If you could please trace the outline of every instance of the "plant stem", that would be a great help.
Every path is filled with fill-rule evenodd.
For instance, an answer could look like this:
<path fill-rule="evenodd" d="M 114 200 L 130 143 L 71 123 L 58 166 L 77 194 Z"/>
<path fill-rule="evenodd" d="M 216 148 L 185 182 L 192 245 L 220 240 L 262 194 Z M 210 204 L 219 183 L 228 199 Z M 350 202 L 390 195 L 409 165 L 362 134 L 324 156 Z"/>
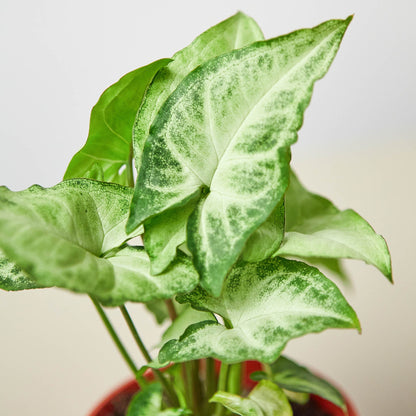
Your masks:
<path fill-rule="evenodd" d="M 185 362 L 180 364 L 182 377 L 184 383 L 185 393 L 185 398 L 187 403 L 190 408 L 192 408 L 195 416 L 197 415 L 198 407 L 198 399 L 201 395 L 201 389 L 199 377 L 198 373 L 195 376 L 195 371 L 194 362 L 192 361 L 190 362 Z M 177 318 L 177 314 L 174 303 L 171 299 L 167 299 L 165 302 L 170 318 L 172 322 Z M 199 363 L 198 360 L 196 365 L 197 371 L 199 371 Z"/>
<path fill-rule="evenodd" d="M 205 382 L 206 382 L 207 399 L 209 400 L 215 393 L 217 389 L 217 381 L 215 371 L 215 362 L 213 358 L 207 358 L 206 361 L 206 378 Z"/>
<path fill-rule="evenodd" d="M 237 363 L 230 366 L 228 380 L 228 392 L 239 395 L 241 392 L 241 381 L 242 363 Z"/>
<path fill-rule="evenodd" d="M 192 383 L 191 387 L 192 391 L 192 402 L 193 414 L 196 416 L 200 414 L 200 411 L 203 407 L 203 396 L 201 382 L 199 376 L 199 360 L 194 360 L 189 363 L 191 373 L 191 377 Z"/>
<path fill-rule="evenodd" d="M 166 308 L 167 306 L 169 316 L 172 322 L 177 318 L 177 313 L 174 305 L 172 300 L 171 299 L 167 299 L 166 301 L 165 299 Z"/>
<path fill-rule="evenodd" d="M 141 339 L 127 310 L 125 306 L 123 305 L 119 307 L 126 322 L 132 334 L 134 339 L 147 363 L 151 362 L 153 360 L 152 359 Z"/>
<path fill-rule="evenodd" d="M 217 380 L 215 370 L 215 362 L 213 358 L 206 358 L 206 372 L 205 376 L 206 394 L 206 415 L 213 415 L 215 406 L 214 403 L 209 403 L 209 399 L 214 395 L 217 389 Z"/>
<path fill-rule="evenodd" d="M 131 141 L 130 146 L 129 157 L 128 162 L 126 166 L 126 170 L 128 186 L 134 188 L 135 184 L 134 182 L 133 167 L 133 145 Z"/>
<path fill-rule="evenodd" d="M 129 367 L 135 376 L 138 371 L 137 368 L 117 334 L 110 322 L 102 307 L 98 301 L 94 297 L 90 296 L 91 299 L 98 313 L 110 335 L 117 347 L 122 356 Z"/>
<path fill-rule="evenodd" d="M 123 305 L 119 307 L 126 322 L 130 330 L 135 341 L 143 355 L 147 363 L 151 363 L 152 359 L 145 346 L 125 306 Z M 179 406 L 179 402 L 176 396 L 176 394 L 173 388 L 163 373 L 156 369 L 153 369 L 152 371 L 162 384 L 165 389 L 170 402 L 174 406 Z"/>
<path fill-rule="evenodd" d="M 218 381 L 218 391 L 226 391 L 229 368 L 229 365 L 222 362 L 221 365 Z M 216 407 L 215 416 L 223 416 L 225 412 L 226 408 L 221 404 L 217 402 Z"/>

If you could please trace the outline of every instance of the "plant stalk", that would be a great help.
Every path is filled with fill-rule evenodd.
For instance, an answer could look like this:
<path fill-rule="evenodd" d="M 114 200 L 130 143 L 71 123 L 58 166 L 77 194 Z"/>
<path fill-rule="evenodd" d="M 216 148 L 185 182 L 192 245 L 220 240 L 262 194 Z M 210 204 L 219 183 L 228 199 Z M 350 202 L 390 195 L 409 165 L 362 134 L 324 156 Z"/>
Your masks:
<path fill-rule="evenodd" d="M 215 369 L 215 362 L 213 358 L 208 358 L 205 360 L 206 366 L 205 380 L 206 392 L 206 414 L 211 416 L 214 412 L 215 404 L 213 403 L 209 403 L 210 398 L 214 395 L 217 390 L 217 379 Z"/>
<path fill-rule="evenodd" d="M 94 297 L 90 296 L 91 299 L 96 309 L 106 328 L 117 347 L 120 353 L 131 370 L 136 377 L 138 370 L 135 364 L 131 358 L 112 325 L 109 320 L 101 305 Z"/>
<path fill-rule="evenodd" d="M 165 302 L 168 312 L 170 318 L 172 322 L 177 318 L 177 313 L 174 305 L 172 300 L 170 299 L 166 299 Z"/>
<path fill-rule="evenodd" d="M 222 362 L 221 365 L 218 381 L 218 391 L 226 391 L 227 386 L 227 382 L 229 370 L 229 365 Z M 226 409 L 222 404 L 218 403 L 217 402 L 215 409 L 215 416 L 223 416 L 225 413 Z"/>
<path fill-rule="evenodd" d="M 235 394 L 240 395 L 241 391 L 241 381 L 242 367 L 242 363 L 237 363 L 230 366 L 228 380 L 228 389 L 227 391 L 233 394 Z"/>
<path fill-rule="evenodd" d="M 135 341 L 141 352 L 147 363 L 151 363 L 152 359 L 141 339 L 135 326 L 125 306 L 123 305 L 119 307 L 119 308 L 126 322 Z"/>
<path fill-rule="evenodd" d="M 131 141 L 130 146 L 129 157 L 128 162 L 126 165 L 126 171 L 128 186 L 134 188 L 135 185 L 133 171 L 133 144 Z"/>
<path fill-rule="evenodd" d="M 195 379 L 195 374 L 192 360 L 187 362 L 181 363 L 181 374 L 185 389 L 185 398 L 189 408 L 193 409 L 194 414 L 197 415 L 196 411 L 199 409 L 195 407 L 196 394 L 195 390 L 197 382 Z M 175 306 L 170 298 L 165 300 L 166 307 L 168 311 L 170 319 L 173 322 L 178 316 Z"/>
<path fill-rule="evenodd" d="M 143 355 L 147 363 L 151 363 L 152 359 L 145 346 L 128 312 L 126 307 L 123 305 L 119 307 L 125 320 L 136 343 Z M 177 398 L 176 394 L 173 388 L 163 373 L 156 369 L 151 369 L 155 375 L 159 380 L 165 389 L 170 402 L 175 407 L 179 406 L 179 402 Z"/>
<path fill-rule="evenodd" d="M 192 383 L 191 381 L 192 401 L 192 407 L 194 416 L 201 415 L 200 410 L 203 409 L 203 394 L 200 377 L 199 376 L 199 360 L 192 360 L 189 364 L 191 371 L 191 377 Z"/>

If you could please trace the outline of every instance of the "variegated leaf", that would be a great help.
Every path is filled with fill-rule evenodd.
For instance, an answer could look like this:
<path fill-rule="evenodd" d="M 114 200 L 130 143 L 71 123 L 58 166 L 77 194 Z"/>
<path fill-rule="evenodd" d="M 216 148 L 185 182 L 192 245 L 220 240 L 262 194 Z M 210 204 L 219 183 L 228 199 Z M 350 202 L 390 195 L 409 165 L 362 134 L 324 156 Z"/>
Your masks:
<path fill-rule="evenodd" d="M 178 247 L 186 241 L 186 227 L 189 216 L 195 208 L 197 200 L 193 199 L 184 206 L 176 208 L 172 208 L 155 217 L 149 219 L 144 226 L 145 231 L 143 237 L 144 246 L 151 260 L 151 270 L 153 274 L 158 274 L 163 272 L 175 258 Z"/>
<path fill-rule="evenodd" d="M 263 38 L 261 31 L 253 19 L 240 12 L 239 13 L 209 29 L 196 38 L 190 45 L 175 54 L 171 63 L 157 74 L 148 91 L 143 104 L 138 113 L 134 129 L 133 141 L 135 150 L 136 169 L 140 168 L 143 147 L 149 132 L 149 128 L 161 106 L 167 98 L 176 88 L 186 75 L 202 63 L 223 53 L 240 48 Z M 174 208 L 162 213 L 146 222 L 144 243 L 147 251 L 152 261 L 152 273 L 157 274 L 162 272 L 175 257 L 177 247 L 186 241 L 186 226 L 189 215 L 195 207 L 195 202 L 191 201 L 183 207 Z"/>
<path fill-rule="evenodd" d="M 254 20 L 239 11 L 237 14 L 214 26 L 200 35 L 189 45 L 175 54 L 172 61 L 158 73 L 147 91 L 145 99 L 137 115 L 133 131 L 133 139 L 136 170 L 139 171 L 144 144 L 149 134 L 150 127 L 162 105 L 188 73 L 204 62 L 229 51 L 248 45 L 263 38 L 262 32 Z"/>
<path fill-rule="evenodd" d="M 152 275 L 150 271 L 150 261 L 148 256 L 143 247 L 138 247 L 126 246 L 106 260 L 113 266 L 115 279 L 114 287 L 105 293 L 97 297 L 101 303 L 107 306 L 115 306 L 123 304 L 127 301 L 138 302 L 148 302 L 157 299 L 168 299 L 179 293 L 184 293 L 192 290 L 198 283 L 199 278 L 190 258 L 183 254 L 179 254 L 175 260 L 165 272 L 156 276 Z"/>
<path fill-rule="evenodd" d="M 296 176 L 292 172 L 289 186 L 286 195 L 286 231 L 284 239 L 279 249 L 275 254 L 281 256 L 290 256 L 308 259 L 312 257 L 329 259 L 346 258 L 362 260 L 377 267 L 388 279 L 392 281 L 391 262 L 389 251 L 386 243 L 382 236 L 378 235 L 364 219 L 351 209 L 341 211 L 328 200 L 318 195 L 308 192 L 300 183 Z"/>
<path fill-rule="evenodd" d="M 215 394 L 210 401 L 221 404 L 234 413 L 243 416 L 292 416 L 293 414 L 289 401 L 283 391 L 275 384 L 267 380 L 262 380 L 250 393 L 247 398 L 226 392 L 220 391 Z"/>
<path fill-rule="evenodd" d="M 7 258 L 29 275 L 41 286 L 59 286 L 79 292 L 102 293 L 112 288 L 114 283 L 114 273 L 113 266 L 101 256 L 120 245 L 130 237 L 125 232 L 125 225 L 132 193 L 131 188 L 84 179 L 65 181 L 51 188 L 43 188 L 36 185 L 24 191 L 13 192 L 4 187 L 0 188 L 0 246 Z"/>
<path fill-rule="evenodd" d="M 271 373 L 261 372 L 253 373 L 250 377 L 257 382 L 266 379 L 272 381 L 282 388 L 289 391 L 312 394 L 317 395 L 333 403 L 346 411 L 346 406 L 344 398 L 338 390 L 325 380 L 313 374 L 306 368 L 281 355 L 270 367 Z"/>
<path fill-rule="evenodd" d="M 261 261 L 270 257 L 274 254 L 279 247 L 283 239 L 284 234 L 285 212 L 283 199 L 272 212 L 266 221 L 250 236 L 245 245 L 244 250 L 241 256 L 243 260 L 252 262 Z"/>
<path fill-rule="evenodd" d="M 288 184 L 290 147 L 296 140 L 303 118 L 303 113 L 310 100 L 314 83 L 326 73 L 338 49 L 340 42 L 351 18 L 344 21 L 328 21 L 313 29 L 301 30 L 285 36 L 258 43 L 213 59 L 200 66 L 186 77 L 161 108 L 153 124 L 145 148 L 127 229 L 132 230 L 147 219 L 175 206 L 183 206 L 203 189 L 207 190 L 188 222 L 188 243 L 204 287 L 212 293 L 219 295 L 224 277 L 240 255 L 248 238 L 267 219 L 282 197 Z"/>
<path fill-rule="evenodd" d="M 227 363 L 234 363 L 252 359 L 264 362 L 274 362 L 289 340 L 313 332 L 318 332 L 330 328 L 360 328 L 358 318 L 337 287 L 316 269 L 301 262 L 279 258 L 275 258 L 256 263 L 243 263 L 234 267 L 226 280 L 220 297 L 215 297 L 199 287 L 189 294 L 178 296 L 177 301 L 190 303 L 194 308 L 219 314 L 231 325 L 230 329 L 218 323 L 206 321 L 190 326 L 178 340 L 171 340 L 162 347 L 158 360 L 163 364 L 170 361 L 177 362 L 207 357 L 217 358 Z"/>
<path fill-rule="evenodd" d="M 146 302 L 157 299 L 170 298 L 176 294 L 192 290 L 198 284 L 198 275 L 189 257 L 182 253 L 165 273 L 156 277 L 150 274 L 150 261 L 143 247 L 120 247 L 131 235 L 125 234 L 125 225 L 133 189 L 115 184 L 104 183 L 86 179 L 66 180 L 50 189 L 35 186 L 20 192 L 12 192 L 6 188 L 0 188 L 0 246 L 6 256 L 34 279 L 40 286 L 56 286 L 95 295 L 105 305 L 120 305 L 127 301 Z"/>
<path fill-rule="evenodd" d="M 132 130 L 136 114 L 148 86 L 159 69 L 169 63 L 171 59 L 161 59 L 146 66 L 135 70 L 125 75 L 117 82 L 104 91 L 91 113 L 90 126 L 87 142 L 79 152 L 75 154 L 70 163 L 63 179 L 80 178 L 88 178 L 117 183 L 124 185 L 130 185 L 126 167 L 132 157 Z"/>
<path fill-rule="evenodd" d="M 29 289 L 41 288 L 43 287 L 39 285 L 25 273 L 14 263 L 7 258 L 0 250 L 0 288 L 4 290 L 11 291 L 17 291 Z"/>

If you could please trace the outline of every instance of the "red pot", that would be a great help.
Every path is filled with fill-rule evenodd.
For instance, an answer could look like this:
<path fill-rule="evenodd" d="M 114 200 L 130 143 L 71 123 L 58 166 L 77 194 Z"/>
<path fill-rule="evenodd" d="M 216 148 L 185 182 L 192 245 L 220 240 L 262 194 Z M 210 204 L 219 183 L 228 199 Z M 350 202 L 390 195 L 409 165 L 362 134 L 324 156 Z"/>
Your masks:
<path fill-rule="evenodd" d="M 120 416 L 124 413 L 121 413 L 126 407 L 133 395 L 139 390 L 139 386 L 135 380 L 131 380 L 121 386 L 106 397 L 88 416 Z M 358 416 L 358 413 L 347 400 L 347 405 L 348 413 L 345 415 L 342 410 L 330 402 L 317 396 L 312 395 L 311 400 L 316 404 L 318 408 L 326 412 L 328 416 Z M 243 382 L 246 387 L 250 389 L 255 386 L 256 383 L 249 378 L 249 374 L 254 371 L 261 371 L 261 364 L 254 361 L 249 361 L 245 363 L 244 379 Z M 153 374 L 149 374 L 149 378 L 153 378 Z"/>

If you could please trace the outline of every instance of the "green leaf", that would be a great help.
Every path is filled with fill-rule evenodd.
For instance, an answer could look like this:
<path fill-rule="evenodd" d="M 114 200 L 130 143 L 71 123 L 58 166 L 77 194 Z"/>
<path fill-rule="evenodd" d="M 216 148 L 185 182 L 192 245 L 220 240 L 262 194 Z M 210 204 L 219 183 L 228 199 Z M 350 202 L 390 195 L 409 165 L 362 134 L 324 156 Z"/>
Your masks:
<path fill-rule="evenodd" d="M 169 209 L 162 214 L 147 220 L 144 226 L 145 232 L 143 238 L 144 245 L 151 261 L 151 268 L 152 274 L 158 274 L 163 272 L 172 262 L 176 255 L 177 247 L 186 241 L 186 225 L 189 216 L 194 209 L 196 204 L 196 200 L 191 200 L 183 207 Z"/>
<path fill-rule="evenodd" d="M 253 19 L 240 12 L 211 28 L 199 36 L 188 46 L 175 54 L 172 61 L 156 75 L 147 93 L 143 104 L 137 116 L 133 134 L 133 138 L 136 167 L 139 171 L 144 144 L 149 132 L 150 126 L 163 103 L 179 84 L 186 75 L 202 63 L 221 54 L 247 45 L 255 41 L 263 39 L 261 31 Z M 175 257 L 177 247 L 186 241 L 186 226 L 189 215 L 195 209 L 195 201 L 190 201 L 186 206 L 168 210 L 151 219 L 145 223 L 145 233 L 144 244 L 152 262 L 152 273 L 157 274 L 162 272 Z"/>
<path fill-rule="evenodd" d="M 248 238 L 266 220 L 282 198 L 288 184 L 290 147 L 297 139 L 297 131 L 302 123 L 304 111 L 310 100 L 314 82 L 324 76 L 332 62 L 350 19 L 343 21 L 329 21 L 313 29 L 301 30 L 285 36 L 254 44 L 242 49 L 233 51 L 204 63 L 186 77 L 161 108 L 154 122 L 144 149 L 142 162 L 128 224 L 129 231 L 150 218 L 170 208 L 184 206 L 189 199 L 199 194 L 203 188 L 207 191 L 188 220 L 188 246 L 194 257 L 194 262 L 201 277 L 201 284 L 213 294 L 219 295 L 224 277 L 240 255 Z"/>
<path fill-rule="evenodd" d="M 168 299 L 177 294 L 187 292 L 193 289 L 198 283 L 198 275 L 192 264 L 191 259 L 184 254 L 180 254 L 165 272 L 156 276 L 152 275 L 150 271 L 150 261 L 148 256 L 143 247 L 138 247 L 126 246 L 111 257 L 107 258 L 108 262 L 113 266 L 115 278 L 114 288 L 98 297 L 101 303 L 107 306 L 115 306 L 123 304 L 127 301 L 140 302 L 148 302 L 157 299 Z"/>
<path fill-rule="evenodd" d="M 290 391 L 306 393 L 317 395 L 333 403 L 341 408 L 345 411 L 346 407 L 345 402 L 341 394 L 336 388 L 326 381 L 319 377 L 313 374 L 307 369 L 301 366 L 285 357 L 282 356 L 270 366 L 271 372 L 270 376 L 263 372 L 254 373 L 252 378 L 257 381 L 265 379 L 268 379 L 272 381 L 282 388 Z"/>
<path fill-rule="evenodd" d="M 127 301 L 144 302 L 172 297 L 176 294 L 192 290 L 198 284 L 198 275 L 189 257 L 182 253 L 164 273 L 156 277 L 150 274 L 150 261 L 143 247 L 123 246 L 124 242 L 137 234 L 125 234 L 125 225 L 133 189 L 119 185 L 85 179 L 77 179 L 65 181 L 51 188 L 46 189 L 39 186 L 34 186 L 25 191 L 13 192 L 4 187 L 0 189 L 0 246 L 6 257 L 34 279 L 39 286 L 58 286 L 78 292 L 93 294 L 105 305 L 120 305 Z"/>
<path fill-rule="evenodd" d="M 187 304 L 186 307 L 179 313 L 177 317 L 165 331 L 162 336 L 161 343 L 163 344 L 169 341 L 169 340 L 179 338 L 183 334 L 187 327 L 195 323 L 198 323 L 204 321 L 210 321 L 217 322 L 213 314 L 208 312 L 200 311 L 194 309 Z"/>
<path fill-rule="evenodd" d="M 70 163 L 63 179 L 78 178 L 89 178 L 128 185 L 126 170 L 120 171 L 128 165 L 131 156 L 132 130 L 136 114 L 149 84 L 159 69 L 168 64 L 171 59 L 162 59 L 128 73 L 117 82 L 108 88 L 101 96 L 91 113 L 90 126 L 87 142 L 79 152 L 75 154 Z"/>
<path fill-rule="evenodd" d="M 247 241 L 241 258 L 246 261 L 255 262 L 264 260 L 272 256 L 279 247 L 283 239 L 284 233 L 285 211 L 283 199 L 272 212 L 266 221 L 251 235 Z"/>
<path fill-rule="evenodd" d="M 147 386 L 142 390 L 137 393 L 132 400 L 128 408 L 126 416 L 140 416 L 157 415 L 161 409 L 162 399 L 162 386 L 158 383 L 154 383 Z"/>
<path fill-rule="evenodd" d="M 0 251 L 0 288 L 4 290 L 11 291 L 17 291 L 29 289 L 42 288 L 43 286 L 38 285 L 34 280 L 20 269 L 16 264 L 11 261 Z"/>
<path fill-rule="evenodd" d="M 301 184 L 292 172 L 289 187 L 286 194 L 286 231 L 284 239 L 276 255 L 297 257 L 306 259 L 311 257 L 332 259 L 343 258 L 359 259 L 375 266 L 391 281 L 392 279 L 390 254 L 386 243 L 382 236 L 378 235 L 365 220 L 354 211 L 349 209 L 341 211 L 328 200 L 318 195 L 308 192 Z"/>
<path fill-rule="evenodd" d="M 263 39 L 262 32 L 254 20 L 239 11 L 238 13 L 209 29 L 200 35 L 188 46 L 175 54 L 172 61 L 156 75 L 146 94 L 144 101 L 137 115 L 133 131 L 133 139 L 135 162 L 136 169 L 139 171 L 144 144 L 149 134 L 149 130 L 151 125 L 164 102 L 186 76 L 199 65 L 206 61 L 229 51 L 248 45 L 253 42 Z"/>
<path fill-rule="evenodd" d="M 147 386 L 136 394 L 133 398 L 127 410 L 126 416 L 180 416 L 189 415 L 192 413 L 187 409 L 167 409 L 162 411 L 162 387 L 160 383 L 154 383 Z"/>
<path fill-rule="evenodd" d="M 215 297 L 199 287 L 189 294 L 177 296 L 178 302 L 189 303 L 196 309 L 212 312 L 221 315 L 233 327 L 229 330 L 223 325 L 209 321 L 201 322 L 190 326 L 178 340 L 171 340 L 163 346 L 159 354 L 159 362 L 164 363 L 171 361 L 177 362 L 208 357 L 213 357 L 228 363 L 241 362 L 247 360 L 256 360 L 268 363 L 275 361 L 289 340 L 310 333 L 318 332 L 330 328 L 360 328 L 358 318 L 337 287 L 316 269 L 303 263 L 275 257 L 259 263 L 245 263 L 235 266 L 226 280 L 220 297 Z"/>
<path fill-rule="evenodd" d="M 219 391 L 211 398 L 210 402 L 220 403 L 232 412 L 242 416 L 292 416 L 292 410 L 289 402 L 283 391 L 275 384 L 267 380 L 263 380 L 251 391 L 247 398 L 226 392 Z"/>
<path fill-rule="evenodd" d="M 15 263 L 41 286 L 59 286 L 79 292 L 100 293 L 111 289 L 114 283 L 114 274 L 112 265 L 101 256 L 112 248 L 117 247 L 129 238 L 124 229 L 129 205 L 132 195 L 130 189 L 116 184 L 107 184 L 85 179 L 65 181 L 48 190 L 36 185 L 24 191 L 13 192 L 4 187 L 0 189 L 0 247 L 8 258 Z"/>

